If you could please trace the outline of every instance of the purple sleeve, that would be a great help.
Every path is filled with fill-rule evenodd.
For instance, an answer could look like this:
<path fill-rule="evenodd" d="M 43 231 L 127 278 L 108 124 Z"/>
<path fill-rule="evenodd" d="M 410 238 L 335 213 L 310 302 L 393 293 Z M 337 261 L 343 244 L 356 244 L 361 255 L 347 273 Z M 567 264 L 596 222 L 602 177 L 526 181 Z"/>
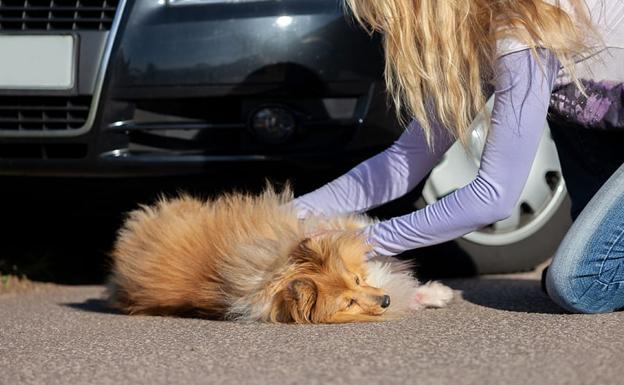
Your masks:
<path fill-rule="evenodd" d="M 496 69 L 494 109 L 491 118 L 491 124 L 477 177 L 471 183 L 438 201 L 420 210 L 369 226 L 365 229 L 369 242 L 373 245 L 375 253 L 385 256 L 395 255 L 407 250 L 451 240 L 509 216 L 517 202 L 527 180 L 542 134 L 550 97 L 559 67 L 559 62 L 553 54 L 540 48 L 541 64 L 532 55 L 530 49 L 506 55 L 498 59 Z"/>
<path fill-rule="evenodd" d="M 436 137 L 432 150 L 427 147 L 422 129 L 416 121 L 412 121 L 402 135 L 386 150 L 363 162 L 344 175 L 314 191 L 299 197 L 293 202 L 300 218 L 304 217 L 310 214 L 325 215 L 362 212 L 403 196 L 417 185 L 433 167 L 453 143 L 447 133 L 438 126 L 434 126 Z"/>

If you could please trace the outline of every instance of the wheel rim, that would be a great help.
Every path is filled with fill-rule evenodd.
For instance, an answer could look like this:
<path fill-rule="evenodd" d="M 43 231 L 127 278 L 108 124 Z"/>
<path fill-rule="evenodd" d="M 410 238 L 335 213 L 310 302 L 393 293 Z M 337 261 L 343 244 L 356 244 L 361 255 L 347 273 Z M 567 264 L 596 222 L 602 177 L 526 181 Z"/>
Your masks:
<path fill-rule="evenodd" d="M 527 238 L 534 234 L 548 222 L 557 211 L 563 202 L 567 194 L 555 145 L 551 137 L 548 125 L 546 125 L 532 168 L 518 203 L 514 208 L 510 217 L 464 236 L 463 238 L 474 243 L 490 246 L 500 246 L 515 243 Z M 428 205 L 436 201 L 471 182 L 477 175 L 486 137 L 486 121 L 485 114 L 480 114 L 473 124 L 470 145 L 470 155 L 463 149 L 460 143 L 455 143 L 444 156 L 442 160 L 432 171 L 423 191 L 423 197 Z M 488 108 L 491 112 L 493 99 L 488 102 Z"/>

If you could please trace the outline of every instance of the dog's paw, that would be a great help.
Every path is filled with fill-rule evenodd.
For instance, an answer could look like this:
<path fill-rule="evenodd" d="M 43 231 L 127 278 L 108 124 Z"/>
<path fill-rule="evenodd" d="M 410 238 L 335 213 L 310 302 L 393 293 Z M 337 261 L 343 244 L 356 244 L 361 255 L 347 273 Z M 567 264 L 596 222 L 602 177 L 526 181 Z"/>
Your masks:
<path fill-rule="evenodd" d="M 432 281 L 420 286 L 415 289 L 410 303 L 410 308 L 417 310 L 428 307 L 437 308 L 445 307 L 453 298 L 453 290 L 447 286 L 435 281 Z"/>

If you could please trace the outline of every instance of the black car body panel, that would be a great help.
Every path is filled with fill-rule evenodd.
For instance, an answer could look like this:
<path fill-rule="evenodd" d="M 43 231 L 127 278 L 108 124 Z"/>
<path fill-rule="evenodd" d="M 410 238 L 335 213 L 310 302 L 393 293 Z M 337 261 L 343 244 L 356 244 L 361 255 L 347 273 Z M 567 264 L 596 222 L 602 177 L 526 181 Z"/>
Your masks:
<path fill-rule="evenodd" d="M 295 161 L 303 165 L 344 161 L 354 163 L 389 145 L 401 131 L 388 108 L 382 80 L 383 60 L 378 36 L 370 37 L 345 16 L 337 0 L 227 1 L 191 1 L 121 0 L 105 48 L 102 43 L 80 48 L 79 84 L 92 84 L 74 95 L 93 99 L 85 126 L 74 131 L 53 129 L 45 125 L 36 130 L 26 130 L 21 122 L 18 128 L 0 127 L 0 173 L 29 175 L 121 175 L 187 173 L 212 169 L 220 162 Z M 262 132 L 267 110 L 271 119 L 282 114 L 292 122 L 291 132 L 273 139 Z M 93 32 L 70 30 L 79 38 Z M 68 116 L 79 110 L 70 101 Z M 29 100 L 32 95 L 11 95 Z M 98 69 L 100 84 L 94 81 Z M 38 96 L 54 97 L 52 93 Z"/>
<path fill-rule="evenodd" d="M 130 88 L 167 86 L 196 87 L 220 85 L 236 85 L 241 83 L 278 84 L 286 80 L 285 65 L 272 72 L 273 65 L 291 64 L 311 71 L 321 83 L 372 80 L 379 76 L 379 58 L 371 55 L 371 39 L 361 33 L 354 33 L 354 28 L 348 25 L 335 0 L 292 1 L 264 1 L 215 4 L 198 4 L 164 7 L 138 1 L 129 11 L 131 16 L 125 28 L 114 67 L 125 70 L 118 73 L 119 84 Z"/>

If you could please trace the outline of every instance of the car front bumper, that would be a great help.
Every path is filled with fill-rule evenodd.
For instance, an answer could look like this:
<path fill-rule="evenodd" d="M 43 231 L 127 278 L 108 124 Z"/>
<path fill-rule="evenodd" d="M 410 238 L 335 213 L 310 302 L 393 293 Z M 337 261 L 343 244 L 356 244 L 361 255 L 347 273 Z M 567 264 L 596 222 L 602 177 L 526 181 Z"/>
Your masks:
<path fill-rule="evenodd" d="M 224 163 L 275 162 L 295 161 L 303 165 L 343 161 L 356 162 L 385 147 L 397 137 L 400 130 L 387 108 L 381 74 L 383 69 L 379 41 L 358 30 L 345 19 L 336 0 L 219 2 L 173 5 L 160 1 L 129 1 L 121 1 L 111 28 L 98 54 L 90 47 L 81 48 L 81 60 L 99 68 L 92 89 L 81 92 L 93 98 L 84 126 L 65 130 L 5 130 L 0 132 L 0 174 L 29 175 L 122 175 L 202 172 Z M 285 142 L 265 142 L 249 125 L 254 113 L 264 107 L 285 109 L 296 122 L 296 131 Z M 80 73 L 87 72 L 83 63 Z"/>

